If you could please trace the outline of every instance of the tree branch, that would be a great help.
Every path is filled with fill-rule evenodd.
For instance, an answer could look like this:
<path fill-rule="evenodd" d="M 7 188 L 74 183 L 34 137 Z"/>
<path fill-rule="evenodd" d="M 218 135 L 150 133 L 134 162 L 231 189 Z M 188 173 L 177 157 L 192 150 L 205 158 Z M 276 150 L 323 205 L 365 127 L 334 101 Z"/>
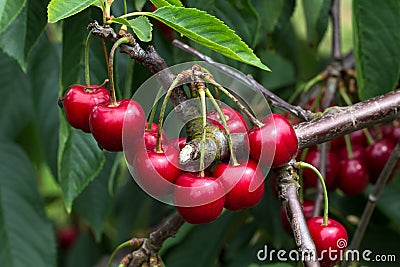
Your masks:
<path fill-rule="evenodd" d="M 294 126 L 299 142 L 299 149 L 312 146 L 329 141 L 357 130 L 372 126 L 376 124 L 389 122 L 395 120 L 400 116 L 399 112 L 400 100 L 400 89 L 374 98 L 345 107 L 332 107 L 327 109 L 322 116 L 308 122 L 304 122 Z"/>
<path fill-rule="evenodd" d="M 207 62 L 213 66 L 232 76 L 246 84 L 251 87 L 255 87 L 262 92 L 267 99 L 273 106 L 278 107 L 306 121 L 310 120 L 312 117 L 312 113 L 305 110 L 298 106 L 291 105 L 268 90 L 259 83 L 250 75 L 245 76 L 236 71 L 233 71 L 229 68 L 224 65 L 214 61 L 213 59 L 201 53 L 188 45 L 183 43 L 178 40 L 174 40 L 173 44 L 179 48 Z"/>
<path fill-rule="evenodd" d="M 281 199 L 286 211 L 287 216 L 292 228 L 296 245 L 299 251 L 304 256 L 303 261 L 304 266 L 311 267 L 318 267 L 320 266 L 316 256 L 316 249 L 308 228 L 306 220 L 304 216 L 301 204 L 299 200 L 298 191 L 300 186 L 298 181 L 299 181 L 298 171 L 293 167 L 293 163 L 287 166 L 277 169 L 277 177 L 279 197 Z"/>
<path fill-rule="evenodd" d="M 337 61 L 341 61 L 342 59 L 341 46 L 341 38 L 340 33 L 341 35 L 340 26 L 340 0 L 332 0 L 331 5 L 330 12 L 332 23 L 332 32 L 333 30 L 332 37 L 332 60 Z"/>

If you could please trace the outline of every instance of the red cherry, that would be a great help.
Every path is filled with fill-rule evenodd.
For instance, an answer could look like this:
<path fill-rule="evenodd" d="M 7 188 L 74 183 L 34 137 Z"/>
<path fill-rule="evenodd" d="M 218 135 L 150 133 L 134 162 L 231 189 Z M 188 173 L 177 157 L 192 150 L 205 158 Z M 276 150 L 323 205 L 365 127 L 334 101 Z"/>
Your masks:
<path fill-rule="evenodd" d="M 64 99 L 63 107 L 64 107 L 66 119 L 71 126 L 75 128 L 83 130 L 85 132 L 90 133 L 89 121 L 89 117 L 92 110 L 97 104 L 104 103 L 109 103 L 110 97 L 110 93 L 106 88 L 95 85 L 90 85 L 95 89 L 86 89 L 86 85 L 72 85 L 68 90 Z"/>
<path fill-rule="evenodd" d="M 352 145 L 357 144 L 362 145 L 360 146 L 366 147 L 368 144 L 368 142 L 365 134 L 363 130 L 363 129 L 352 132 L 352 133 L 349 134 L 351 141 Z"/>
<path fill-rule="evenodd" d="M 366 166 L 364 162 L 358 159 L 348 159 L 346 160 L 342 160 L 340 164 L 340 171 L 337 179 L 338 181 L 338 187 L 347 195 L 358 195 L 362 193 L 367 188 L 369 181 L 369 174 Z"/>
<path fill-rule="evenodd" d="M 75 242 L 78 236 L 78 233 L 76 228 L 72 227 L 66 227 L 57 231 L 57 242 L 59 246 L 62 250 L 67 250 L 71 248 Z"/>
<path fill-rule="evenodd" d="M 302 204 L 302 207 L 304 215 L 306 220 L 310 219 L 313 215 L 314 209 L 315 204 L 313 200 L 309 200 L 305 199 Z M 288 234 L 291 235 L 293 234 L 291 226 L 287 216 L 287 213 L 285 208 L 283 205 L 281 206 L 280 219 L 283 226 L 283 227 Z"/>
<path fill-rule="evenodd" d="M 250 160 L 246 161 L 237 166 L 233 166 L 226 163 L 221 163 L 216 166 L 213 173 L 213 177 L 219 178 L 223 185 L 225 190 L 227 193 L 225 197 L 225 208 L 229 210 L 240 210 L 252 207 L 258 204 L 262 198 L 264 191 L 264 176 L 262 172 L 258 167 L 257 162 Z"/>
<path fill-rule="evenodd" d="M 327 154 L 327 163 L 326 172 L 325 183 L 328 190 L 334 190 L 337 184 L 336 180 L 339 170 L 340 163 L 338 158 L 333 152 L 329 151 Z M 316 174 L 312 170 L 308 169 L 303 169 L 303 180 L 304 186 L 309 187 L 316 187 L 317 183 L 319 180 Z M 305 161 L 310 164 L 319 169 L 320 159 L 320 151 L 316 150 L 308 151 Z"/>
<path fill-rule="evenodd" d="M 183 173 L 175 182 L 176 186 L 174 190 L 174 203 L 180 215 L 188 222 L 192 224 L 208 223 L 217 219 L 223 210 L 225 200 L 224 193 L 225 195 L 224 188 L 221 182 L 212 177 L 203 177 L 201 178 L 191 173 Z"/>
<path fill-rule="evenodd" d="M 242 116 L 239 112 L 229 107 L 225 106 L 224 105 L 221 109 L 221 110 L 224 114 L 228 129 L 231 134 L 238 133 L 245 133 L 249 130 L 248 129 L 246 122 Z M 220 128 L 224 130 L 223 124 L 217 111 L 215 110 L 207 114 L 207 118 L 211 124 Z"/>
<path fill-rule="evenodd" d="M 144 137 L 143 137 L 145 145 L 146 148 L 151 147 L 156 145 L 156 143 L 158 132 L 158 126 L 156 123 L 152 123 L 151 128 L 150 130 L 147 130 L 148 122 L 146 122 L 145 126 Z M 161 137 L 162 142 L 167 140 L 167 137 L 163 129 Z"/>
<path fill-rule="evenodd" d="M 290 160 L 296 153 L 298 148 L 298 142 L 297 137 L 293 128 L 287 120 L 282 116 L 278 114 L 270 114 L 261 121 L 265 124 L 262 128 L 254 127 L 248 132 L 248 136 L 250 145 L 250 157 L 255 160 L 266 166 L 278 167 L 289 162 Z"/>
<path fill-rule="evenodd" d="M 366 161 L 366 152 L 364 147 L 358 144 L 352 144 L 352 151 L 353 155 L 352 159 L 357 159 L 364 162 Z M 336 154 L 338 155 L 341 160 L 346 160 L 350 159 L 349 156 L 348 152 L 346 147 L 342 147 Z"/>
<path fill-rule="evenodd" d="M 115 106 L 108 104 L 99 104 L 92 110 L 89 121 L 91 131 L 99 146 L 109 151 L 122 151 L 123 147 L 122 140 L 122 132 L 123 126 L 128 127 L 129 133 L 129 139 L 136 142 L 143 137 L 145 118 L 143 110 L 139 103 L 133 100 L 123 99 L 124 100 L 119 100 Z"/>
<path fill-rule="evenodd" d="M 392 141 L 396 143 L 400 141 L 400 127 L 399 125 L 397 126 L 392 127 L 392 130 L 388 136 L 388 137 L 393 140 Z"/>
<path fill-rule="evenodd" d="M 322 225 L 323 221 L 322 217 L 318 216 L 310 219 L 307 222 L 308 227 L 312 238 L 315 244 L 318 257 L 321 267 L 329 267 L 333 266 L 339 262 L 341 255 L 344 255 L 344 251 L 347 245 L 348 239 L 347 232 L 343 225 L 336 221 L 332 219 L 328 219 L 328 222 L 326 226 Z"/>
<path fill-rule="evenodd" d="M 182 172 L 179 167 L 179 151 L 174 146 L 167 144 L 163 144 L 163 152 L 157 154 L 155 145 L 144 150 L 139 150 L 132 164 L 134 173 L 134 178 L 145 191 L 151 195 L 156 196 L 160 196 L 169 193 L 172 189 L 175 181 Z"/>
<path fill-rule="evenodd" d="M 366 162 L 368 169 L 370 173 L 370 182 L 375 183 L 389 158 L 396 144 L 391 140 L 386 138 L 377 141 L 366 149 Z"/>

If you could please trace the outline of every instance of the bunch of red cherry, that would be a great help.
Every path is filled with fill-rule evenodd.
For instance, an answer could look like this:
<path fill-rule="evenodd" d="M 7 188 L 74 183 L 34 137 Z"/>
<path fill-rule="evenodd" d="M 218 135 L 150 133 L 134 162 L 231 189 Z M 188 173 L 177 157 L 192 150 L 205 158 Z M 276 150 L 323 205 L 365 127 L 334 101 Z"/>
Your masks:
<path fill-rule="evenodd" d="M 289 162 L 297 152 L 298 142 L 295 132 L 290 123 L 282 116 L 278 114 L 270 114 L 261 121 L 262 125 L 248 129 L 246 122 L 240 113 L 229 107 L 221 107 L 230 134 L 243 133 L 247 134 L 249 142 L 249 158 L 239 158 L 236 165 L 231 162 L 217 162 L 203 171 L 198 173 L 183 171 L 179 164 L 179 151 L 185 146 L 186 138 L 176 138 L 169 141 L 164 131 L 159 138 L 158 125 L 152 122 L 145 123 L 145 116 L 140 104 L 133 100 L 126 99 L 112 102 L 108 90 L 101 86 L 93 85 L 88 88 L 84 85 L 75 85 L 70 87 L 64 98 L 63 105 L 67 120 L 71 126 L 92 134 L 101 148 L 111 151 L 121 151 L 123 147 L 122 141 L 123 127 L 129 127 L 129 139 L 132 140 L 133 152 L 128 161 L 133 166 L 135 177 L 142 187 L 149 193 L 156 196 L 172 193 L 174 204 L 182 217 L 189 223 L 197 224 L 210 222 L 219 217 L 224 208 L 234 211 L 246 209 L 254 206 L 260 202 L 264 192 L 264 175 L 260 166 L 271 167 L 278 167 Z M 328 247 L 337 248 L 336 241 L 340 238 L 344 238 L 347 242 L 347 233 L 341 224 L 329 218 L 326 225 L 322 223 L 322 217 L 308 219 L 309 229 L 317 248 L 317 254 Z M 218 113 L 214 111 L 207 114 L 207 122 L 225 131 L 222 121 Z"/>
<path fill-rule="evenodd" d="M 326 184 L 329 191 L 333 191 L 339 188 L 345 195 L 358 195 L 365 191 L 369 183 L 374 184 L 377 180 L 397 142 L 400 140 L 400 128 L 395 121 L 394 123 L 383 125 L 373 128 L 360 130 L 350 133 L 348 137 L 350 142 L 347 145 L 344 137 L 342 137 L 332 140 L 330 144 L 330 149 L 327 153 Z M 304 161 L 318 167 L 320 163 L 320 152 L 316 147 L 312 147 L 306 154 Z M 305 188 L 316 186 L 317 179 L 314 173 L 309 170 L 304 170 L 303 181 Z M 370 135 L 373 138 L 366 138 Z"/>

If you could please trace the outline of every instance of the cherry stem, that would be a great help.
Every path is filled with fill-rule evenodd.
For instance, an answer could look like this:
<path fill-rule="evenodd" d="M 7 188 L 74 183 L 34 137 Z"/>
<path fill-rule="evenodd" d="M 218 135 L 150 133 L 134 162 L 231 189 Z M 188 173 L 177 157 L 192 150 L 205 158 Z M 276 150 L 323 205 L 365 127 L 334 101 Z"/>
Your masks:
<path fill-rule="evenodd" d="M 328 196 L 326 186 L 323 178 L 321 174 L 317 168 L 310 164 L 305 162 L 298 162 L 298 166 L 302 168 L 307 168 L 312 170 L 317 175 L 319 179 L 323 190 L 324 200 L 324 205 L 323 224 L 321 225 L 326 226 L 328 223 L 328 213 L 329 209 Z"/>
<path fill-rule="evenodd" d="M 146 130 L 146 131 L 150 131 L 151 130 L 157 108 L 157 104 L 161 95 L 164 90 L 163 91 L 163 87 L 160 87 L 160 88 L 157 93 L 152 108 L 149 118 L 148 123 Z"/>
<path fill-rule="evenodd" d="M 230 154 L 232 161 L 233 166 L 238 166 L 239 164 L 236 157 L 235 153 L 234 153 L 232 141 L 229 129 L 228 128 L 226 120 L 225 115 L 222 111 L 217 102 L 207 87 L 205 91 L 207 96 L 211 101 L 213 105 L 217 111 L 222 122 L 227 136 L 229 151 L 230 149 Z"/>
<path fill-rule="evenodd" d="M 324 72 L 320 73 L 307 82 L 305 86 L 303 87 L 299 87 L 291 96 L 288 101 L 288 103 L 293 103 L 293 102 L 301 92 L 308 92 L 311 87 L 325 79 L 326 79 L 328 74 L 327 71 L 322 71 Z"/>
<path fill-rule="evenodd" d="M 162 153 L 162 143 L 161 139 L 162 133 L 162 129 L 165 112 L 166 107 L 173 90 L 182 79 L 184 75 L 181 73 L 179 73 L 174 80 L 168 89 L 161 107 L 159 118 L 158 128 L 156 144 L 156 152 L 158 153 Z"/>
<path fill-rule="evenodd" d="M 112 253 L 109 259 L 108 263 L 108 267 L 110 267 L 112 266 L 112 262 L 116 254 L 122 249 L 126 247 L 133 247 L 138 245 L 139 244 L 134 244 L 136 243 L 132 240 L 128 240 L 118 246 Z"/>
<path fill-rule="evenodd" d="M 204 177 L 204 172 L 205 166 L 204 162 L 205 146 L 206 132 L 207 120 L 206 115 L 207 117 L 206 111 L 207 113 L 206 102 L 205 91 L 204 86 L 199 85 L 198 92 L 201 102 L 201 106 L 202 126 L 202 136 L 200 146 L 200 177 Z"/>
<path fill-rule="evenodd" d="M 370 132 L 368 129 L 369 128 L 364 128 L 363 131 L 367 139 L 367 143 L 370 145 L 374 144 L 375 141 Z"/>
<path fill-rule="evenodd" d="M 209 75 L 205 75 L 204 80 L 209 83 L 216 87 L 216 88 L 222 92 L 234 102 L 248 117 L 253 124 L 260 128 L 265 125 L 255 117 L 253 115 L 239 100 L 226 89 L 221 85 L 218 83 L 208 74 Z"/>
<path fill-rule="evenodd" d="M 350 137 L 349 135 L 345 135 L 344 139 L 345 138 L 346 149 L 348 154 L 349 159 L 353 159 L 354 155 L 353 154 L 352 146 Z"/>
<path fill-rule="evenodd" d="M 89 59 L 89 55 L 90 41 L 91 43 L 93 28 L 89 33 L 86 40 L 85 44 L 84 59 L 85 73 L 85 77 L 86 89 L 90 88 L 90 76 Z"/>
<path fill-rule="evenodd" d="M 126 0 L 122 1 L 124 2 L 124 14 L 128 13 L 127 12 L 127 1 Z"/>
<path fill-rule="evenodd" d="M 104 39 L 105 38 L 101 38 L 103 50 L 105 55 L 106 64 L 107 66 L 109 61 L 107 49 Z"/>
<path fill-rule="evenodd" d="M 106 19 L 106 8 L 103 0 L 99 0 L 99 2 L 100 2 L 103 15 L 103 22 L 105 25 Z"/>
<path fill-rule="evenodd" d="M 339 92 L 341 96 L 347 105 L 350 106 L 353 104 L 351 100 L 344 87 L 345 86 L 340 86 L 339 88 Z"/>
<path fill-rule="evenodd" d="M 124 37 L 119 39 L 113 44 L 110 54 L 108 64 L 108 73 L 110 84 L 110 91 L 111 95 L 110 104 L 112 106 L 116 106 L 117 104 L 115 91 L 114 84 L 114 58 L 115 50 L 123 43 L 128 43 L 132 40 L 131 39 L 127 37 Z"/>

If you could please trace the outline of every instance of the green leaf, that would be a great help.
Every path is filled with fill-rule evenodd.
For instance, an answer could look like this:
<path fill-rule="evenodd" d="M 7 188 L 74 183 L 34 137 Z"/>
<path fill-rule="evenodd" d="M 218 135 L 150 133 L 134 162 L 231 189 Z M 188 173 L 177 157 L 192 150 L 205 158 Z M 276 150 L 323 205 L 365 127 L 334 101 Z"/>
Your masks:
<path fill-rule="evenodd" d="M 133 30 L 135 34 L 140 40 L 144 42 L 148 42 L 151 41 L 152 37 L 152 25 L 147 17 L 141 16 L 139 17 L 131 20 L 127 20 L 123 18 L 114 18 L 109 21 L 125 25 L 133 29 Z"/>
<path fill-rule="evenodd" d="M 51 1 L 48 6 L 48 22 L 50 23 L 54 23 L 58 21 L 66 18 L 76 14 L 87 8 L 92 5 L 98 6 L 95 4 L 99 1 L 97 0 L 70 0 L 66 1 L 62 0 L 51 0 Z"/>
<path fill-rule="evenodd" d="M 107 154 L 108 156 L 105 163 L 103 168 L 97 178 L 91 182 L 77 198 L 74 203 L 73 210 L 85 221 L 86 221 L 93 231 L 96 239 L 96 241 L 100 241 L 106 217 L 110 213 L 112 204 L 112 199 L 108 191 L 108 182 L 112 172 L 112 169 L 115 157 L 115 153 L 111 154 Z"/>
<path fill-rule="evenodd" d="M 83 190 L 96 176 L 100 171 L 104 163 L 104 153 L 100 150 L 92 136 L 81 131 L 71 128 L 66 121 L 64 113 L 60 110 L 59 114 L 60 124 L 59 139 L 58 162 L 58 177 L 64 197 L 65 204 L 68 211 L 70 211 L 74 200 Z M 86 26 L 90 12 L 86 11 L 67 19 L 63 23 L 63 41 L 60 84 L 61 84 L 60 95 L 64 92 L 62 91 L 72 84 L 78 83 L 81 70 L 81 64 L 83 56 L 84 42 L 88 32 L 83 30 Z"/>
<path fill-rule="evenodd" d="M 160 8 L 166 6 L 174 6 L 183 7 L 183 5 L 180 0 L 150 0 L 153 4 L 155 7 Z"/>
<path fill-rule="evenodd" d="M 0 2 L 0 34 L 4 31 L 17 16 L 21 11 L 25 5 L 26 4 L 26 0 L 4 0 Z"/>
<path fill-rule="evenodd" d="M 0 98 L 3 102 L 0 106 L 0 137 L 8 139 L 14 139 L 32 118 L 34 113 L 32 103 L 32 98 L 28 80 L 20 68 L 17 62 L 0 51 L 0 79 L 3 85 L 0 91 Z"/>
<path fill-rule="evenodd" d="M 250 47 L 254 48 L 258 42 L 259 36 L 259 31 L 261 26 L 259 14 L 256 12 L 255 8 L 250 1 L 234 0 L 236 1 L 221 0 L 223 1 L 216 1 L 214 6 L 215 12 L 210 11 L 210 13 L 221 19 L 229 27 L 234 30 L 236 34 L 242 37 L 244 41 L 250 45 Z M 199 3 L 200 5 L 203 3 Z"/>
<path fill-rule="evenodd" d="M 32 52 L 32 54 L 29 60 L 30 63 L 27 72 L 28 78 L 31 85 L 33 103 L 35 111 L 35 120 L 39 134 L 41 149 L 42 150 L 47 163 L 55 178 L 57 175 L 57 160 L 58 138 L 59 122 L 57 100 L 58 96 L 59 76 L 59 57 L 55 45 L 46 40 L 42 39 Z"/>
<path fill-rule="evenodd" d="M 392 90 L 396 87 L 400 73 L 400 1 L 396 0 L 379 1 L 367 0 L 364 1 L 356 0 L 353 3 L 353 30 L 354 50 L 356 63 L 357 83 L 359 91 L 359 97 L 363 100 L 386 93 Z"/>
<path fill-rule="evenodd" d="M 129 24 L 138 38 L 143 42 L 147 42 L 151 41 L 152 37 L 152 25 L 147 17 L 141 16 L 140 17 L 130 20 L 129 19 Z"/>
<path fill-rule="evenodd" d="M 274 29 L 278 22 L 279 18 L 281 14 L 286 1 L 287 0 L 269 1 L 260 1 L 254 0 L 256 1 L 253 1 L 255 6 L 258 11 L 264 13 L 265 11 L 265 14 L 260 15 L 260 19 L 263 21 L 262 25 L 266 30 L 266 32 L 271 33 Z"/>
<path fill-rule="evenodd" d="M 261 54 L 261 59 L 266 62 L 269 62 L 272 72 L 266 73 L 262 73 L 261 79 L 261 83 L 267 88 L 271 89 L 275 89 L 293 84 L 295 83 L 296 79 L 295 74 L 295 70 L 293 64 L 288 60 L 275 52 L 271 51 L 267 51 Z"/>
<path fill-rule="evenodd" d="M 137 11 L 142 11 L 143 8 L 147 1 L 148 0 L 135 0 L 134 2 L 134 6 Z"/>
<path fill-rule="evenodd" d="M 305 17 L 306 26 L 307 32 L 307 39 L 308 43 L 314 47 L 317 47 L 322 39 L 327 29 L 328 23 L 329 18 L 330 0 L 302 0 Z"/>
<path fill-rule="evenodd" d="M 391 182 L 390 186 L 386 186 L 384 190 L 377 203 L 377 208 L 389 218 L 391 222 L 395 224 L 397 229 L 399 229 L 400 227 L 400 194 L 399 196 L 400 189 L 400 185 Z"/>
<path fill-rule="evenodd" d="M 156 11 L 148 15 L 159 20 L 185 36 L 205 46 L 226 56 L 234 59 L 260 68 L 266 70 L 270 69 L 266 66 L 260 60 L 246 44 L 229 28 L 220 20 L 215 17 L 210 15 L 203 11 L 193 8 L 188 8 L 169 6 L 167 6 L 156 10 Z"/>
<path fill-rule="evenodd" d="M 6 54 L 16 59 L 24 71 L 26 71 L 28 58 L 33 47 L 36 43 L 46 24 L 45 13 L 46 15 L 46 1 L 29 1 L 25 8 L 20 13 L 0 37 L 0 46 Z"/>
<path fill-rule="evenodd" d="M 98 147 L 97 143 L 91 135 L 80 130 L 72 129 L 65 120 L 63 114 L 61 114 L 61 128 L 63 129 L 60 134 L 67 136 L 60 137 L 60 140 L 66 140 L 59 154 L 59 161 L 58 166 L 60 185 L 62 190 L 67 211 L 70 212 L 74 200 L 83 190 L 97 175 L 100 171 L 105 161 L 104 154 Z"/>
<path fill-rule="evenodd" d="M 1 245 L 0 260 L 2 266 L 12 267 L 35 266 L 51 267 L 56 266 L 56 251 L 54 233 L 51 222 L 46 218 L 44 207 L 37 185 L 37 178 L 34 170 L 28 158 L 22 150 L 14 144 L 3 141 L 0 144 L 0 241 Z"/>

